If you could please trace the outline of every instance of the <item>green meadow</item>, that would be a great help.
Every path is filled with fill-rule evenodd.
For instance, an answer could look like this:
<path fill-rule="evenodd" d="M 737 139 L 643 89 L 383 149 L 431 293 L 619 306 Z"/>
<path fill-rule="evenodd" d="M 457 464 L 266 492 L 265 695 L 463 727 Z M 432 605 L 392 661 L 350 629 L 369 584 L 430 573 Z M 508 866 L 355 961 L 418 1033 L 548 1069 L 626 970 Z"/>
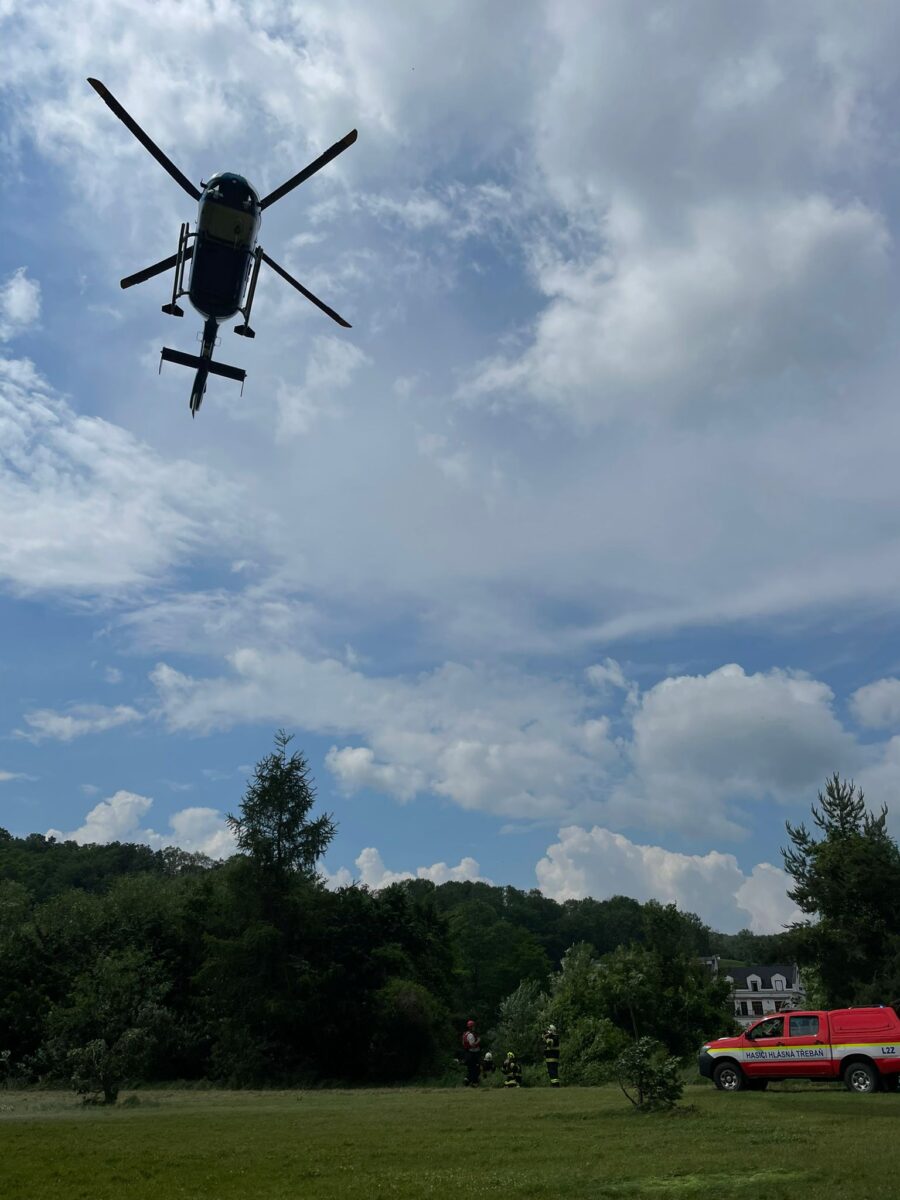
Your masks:
<path fill-rule="evenodd" d="M 59 1092 L 0 1092 L 0 1194 L 6 1200 L 277 1200 L 338 1197 L 391 1198 L 506 1196 L 535 1198 L 672 1197 L 841 1197 L 845 1200 L 879 1200 L 896 1195 L 900 1176 L 900 1095 L 856 1097 L 833 1087 L 783 1086 L 762 1094 L 722 1095 L 707 1087 L 688 1087 L 682 1108 L 666 1115 L 636 1115 L 614 1087 L 552 1091 L 545 1087 L 508 1092 L 495 1088 L 227 1092 L 145 1090 L 129 1095 L 114 1109 L 82 1107 L 70 1094 Z"/>

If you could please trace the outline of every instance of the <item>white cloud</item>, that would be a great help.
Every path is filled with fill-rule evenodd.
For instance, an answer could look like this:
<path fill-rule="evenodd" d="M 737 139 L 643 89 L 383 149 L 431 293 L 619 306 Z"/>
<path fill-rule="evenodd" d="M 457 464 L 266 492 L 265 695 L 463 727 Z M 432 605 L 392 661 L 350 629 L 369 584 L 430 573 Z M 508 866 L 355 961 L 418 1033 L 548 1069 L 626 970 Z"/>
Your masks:
<path fill-rule="evenodd" d="M 92 594 L 118 591 L 160 579 L 172 565 L 202 547 L 228 546 L 247 537 L 253 520 L 239 487 L 210 470 L 186 460 L 165 459 L 116 424 L 77 414 L 66 401 L 54 394 L 27 361 L 0 359 L 0 580 L 21 591 L 54 590 Z M 265 535 L 266 522 L 257 522 L 255 536 Z"/>
<path fill-rule="evenodd" d="M 481 876 L 479 863 L 473 857 L 463 857 L 456 866 L 449 866 L 444 862 L 417 868 L 415 872 L 405 871 L 393 872 L 386 868 L 380 852 L 374 846 L 363 849 L 355 861 L 357 872 L 355 876 L 344 866 L 333 874 L 326 871 L 325 875 L 329 885 L 334 888 L 349 886 L 355 879 L 364 886 L 376 890 L 407 879 L 420 878 L 439 884 L 451 881 L 469 881 L 489 883 L 492 881 Z"/>
<path fill-rule="evenodd" d="M 362 788 L 370 788 L 396 796 L 400 800 L 410 800 L 426 786 L 427 778 L 421 770 L 400 765 L 387 765 L 376 763 L 374 752 L 368 747 L 346 747 L 342 749 L 332 746 L 326 755 L 325 764 L 343 788 L 351 793 Z"/>
<path fill-rule="evenodd" d="M 833 712 L 833 694 L 827 685 L 801 673 L 775 669 L 750 675 L 734 663 L 704 675 L 667 677 L 625 705 L 619 738 L 612 737 L 610 717 L 598 709 L 597 682 L 604 684 L 618 672 L 606 664 L 582 689 L 565 680 L 450 663 L 414 678 L 377 677 L 337 659 L 314 659 L 295 652 L 270 653 L 247 648 L 231 656 L 228 675 L 196 680 L 161 663 L 152 674 L 163 716 L 173 730 L 210 731 L 243 722 L 287 723 L 322 735 L 342 735 L 353 743 L 331 746 L 325 763 L 345 792 L 369 787 L 405 801 L 425 793 L 446 797 L 463 808 L 527 820 L 593 819 L 622 828 L 679 828 L 710 838 L 741 836 L 748 823 L 748 806 L 771 799 L 785 804 L 805 802 L 832 770 L 851 773 L 872 760 Z"/>
<path fill-rule="evenodd" d="M 152 798 L 120 789 L 112 796 L 102 801 L 89 811 L 82 825 L 76 830 L 66 833 L 52 829 L 46 834 L 62 841 L 70 840 L 83 844 L 103 844 L 115 841 L 144 843 L 157 850 L 174 845 L 186 851 L 203 853 L 215 858 L 227 857 L 235 852 L 234 839 L 221 813 L 212 808 L 190 807 L 174 813 L 169 819 L 170 833 L 163 835 L 142 825 L 153 804 Z"/>
<path fill-rule="evenodd" d="M 281 437 L 288 438 L 307 434 L 316 420 L 323 415 L 337 416 L 335 393 L 347 388 L 356 372 L 371 360 L 351 342 L 328 336 L 317 336 L 306 364 L 304 382 L 299 386 L 281 382 L 276 393 L 276 403 L 278 414 L 278 432 Z"/>
<path fill-rule="evenodd" d="M 104 679 L 107 683 L 116 684 L 122 682 L 123 674 L 119 668 L 113 667 L 107 667 L 104 671 Z"/>
<path fill-rule="evenodd" d="M 882 678 L 855 691 L 850 698 L 850 707 L 857 721 L 864 726 L 877 729 L 896 728 L 900 722 L 900 678 Z"/>
<path fill-rule="evenodd" d="M 0 770 L 0 783 L 24 779 L 28 777 L 21 773 L 8 771 L 4 770 Z"/>
<path fill-rule="evenodd" d="M 714 928 L 728 932 L 747 926 L 757 932 L 771 932 L 801 916 L 785 893 L 789 882 L 785 872 L 766 863 L 757 865 L 749 877 L 743 873 L 733 855 L 712 851 L 703 855 L 689 855 L 670 851 L 658 846 L 636 844 L 620 834 L 596 826 L 589 830 L 576 825 L 559 829 L 559 841 L 549 847 L 535 869 L 539 887 L 547 895 L 560 901 L 591 896 L 601 900 L 620 893 L 644 901 L 652 898 L 694 912 Z"/>
<path fill-rule="evenodd" d="M 40 709 L 25 713 L 23 718 L 28 729 L 15 731 L 17 735 L 36 743 L 49 739 L 67 742 L 87 734 L 106 732 L 111 729 L 143 720 L 145 716 L 129 705 L 108 706 L 83 704 L 71 706 L 65 713 L 49 709 Z"/>
<path fill-rule="evenodd" d="M 703 676 L 680 676 L 665 679 L 643 694 L 633 718 L 630 752 L 633 774 L 623 781 L 612 806 L 621 820 L 627 812 L 643 811 L 644 820 L 698 828 L 705 822 L 713 822 L 720 836 L 730 828 L 729 805 L 771 797 L 784 802 L 796 802 L 818 786 L 832 770 L 852 771 L 862 754 L 853 737 L 842 728 L 832 709 L 833 695 L 827 685 L 802 674 L 780 670 L 749 675 L 733 663 Z"/>
<path fill-rule="evenodd" d="M 38 281 L 29 279 L 23 266 L 14 271 L 0 285 L 0 342 L 9 340 L 34 324 L 40 316 L 41 302 L 41 289 Z"/>
<path fill-rule="evenodd" d="M 376 787 L 405 800 L 422 791 L 432 791 L 468 809 L 496 812 L 519 818 L 559 815 L 601 779 L 617 757 L 605 720 L 591 713 L 589 700 L 567 685 L 516 672 L 450 664 L 412 679 L 368 676 L 337 659 L 312 659 L 295 652 L 269 653 L 246 648 L 230 656 L 231 674 L 221 679 L 197 680 L 160 663 L 152 675 L 163 713 L 172 730 L 228 728 L 241 721 L 280 721 L 324 734 L 357 735 L 368 745 L 332 747 L 326 761 L 344 788 Z"/>
<path fill-rule="evenodd" d="M 99 803 L 87 813 L 83 825 L 67 834 L 57 830 L 48 830 L 47 835 L 55 837 L 59 840 L 71 840 L 82 844 L 129 840 L 147 840 L 137 836 L 141 822 L 153 803 L 151 798 L 120 789 L 110 798 Z"/>
<path fill-rule="evenodd" d="M 683 244 L 659 244 L 656 230 L 645 230 L 639 213 L 609 211 L 609 244 L 597 258 L 582 265 L 542 251 L 534 266 L 538 285 L 550 301 L 538 320 L 533 345 L 519 360 L 488 363 L 472 385 L 474 391 L 523 390 L 589 424 L 629 416 L 635 401 L 663 408 L 731 406 L 736 384 L 801 368 L 818 370 L 856 357 L 879 337 L 885 304 L 890 238 L 882 217 L 858 204 L 840 208 L 822 195 L 769 203 L 758 211 L 733 201 L 705 204 L 690 215 L 690 228 Z M 834 298 L 823 306 L 822 294 Z"/>

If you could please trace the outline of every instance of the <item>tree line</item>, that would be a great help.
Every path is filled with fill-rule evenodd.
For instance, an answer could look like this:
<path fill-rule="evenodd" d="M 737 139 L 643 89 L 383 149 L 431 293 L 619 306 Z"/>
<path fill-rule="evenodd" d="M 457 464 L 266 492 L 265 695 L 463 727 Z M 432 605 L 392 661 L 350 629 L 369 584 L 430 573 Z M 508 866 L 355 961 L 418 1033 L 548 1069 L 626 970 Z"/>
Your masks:
<path fill-rule="evenodd" d="M 568 1082 L 603 1082 L 623 1049 L 638 1038 L 655 1038 L 670 1055 L 685 1056 L 702 1040 L 731 1030 L 732 1017 L 727 985 L 700 963 L 701 956 L 778 961 L 806 955 L 817 988 L 838 995 L 829 964 L 836 953 L 854 964 L 854 994 L 883 985 L 878 934 L 900 936 L 897 920 L 882 902 L 879 926 L 872 907 L 891 894 L 885 873 L 900 868 L 885 822 L 846 805 L 835 818 L 828 792 L 820 804 L 819 840 L 799 826 L 786 864 L 796 880 L 798 903 L 817 906 L 821 919 L 779 935 L 720 934 L 675 906 L 618 897 L 557 903 L 538 892 L 467 882 L 404 881 L 375 892 L 358 885 L 329 891 L 316 869 L 336 830 L 330 814 L 314 815 L 315 791 L 306 761 L 280 732 L 273 752 L 258 762 L 232 826 L 239 852 L 223 863 L 175 849 L 154 851 L 142 845 L 85 845 L 0 831 L 0 1070 L 19 1081 L 71 1081 L 81 1092 L 113 1098 L 122 1081 L 208 1080 L 234 1086 L 399 1081 L 446 1074 L 465 1019 L 475 1017 L 490 1044 L 536 1062 L 538 1029 L 552 1021 L 563 1033 L 562 1070 Z M 819 897 L 824 882 L 835 893 L 837 861 L 842 881 L 864 884 L 868 907 L 852 927 Z M 853 844 L 852 865 L 831 848 L 837 836 Z M 873 846 L 881 856 L 877 884 L 866 872 Z"/>

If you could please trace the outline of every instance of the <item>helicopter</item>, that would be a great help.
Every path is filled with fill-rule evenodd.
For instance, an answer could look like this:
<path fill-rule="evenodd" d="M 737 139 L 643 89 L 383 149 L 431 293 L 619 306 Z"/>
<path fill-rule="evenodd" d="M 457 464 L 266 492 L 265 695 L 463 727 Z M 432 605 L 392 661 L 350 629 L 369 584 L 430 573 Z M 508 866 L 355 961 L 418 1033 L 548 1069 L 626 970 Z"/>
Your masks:
<path fill-rule="evenodd" d="M 88 77 L 87 82 L 143 146 L 198 205 L 196 228 L 191 232 L 189 223 L 182 223 L 175 254 L 119 281 L 123 290 L 175 268 L 171 301 L 162 306 L 162 312 L 177 318 L 185 316 L 177 301 L 184 295 L 204 320 L 199 356 L 163 347 L 159 366 L 168 361 L 196 370 L 190 401 L 192 418 L 200 408 L 210 374 L 245 383 L 246 371 L 212 359 L 220 324 L 240 313 L 243 320 L 233 328 L 237 335 L 252 339 L 256 335 L 249 322 L 261 265 L 265 264 L 341 326 L 350 329 L 350 324 L 273 260 L 257 242 L 262 212 L 324 167 L 357 140 L 356 128 L 304 168 L 262 199 L 243 175 L 222 171 L 196 187 L 141 128 L 101 81 Z M 185 269 L 191 263 L 189 280 L 185 287 Z"/>

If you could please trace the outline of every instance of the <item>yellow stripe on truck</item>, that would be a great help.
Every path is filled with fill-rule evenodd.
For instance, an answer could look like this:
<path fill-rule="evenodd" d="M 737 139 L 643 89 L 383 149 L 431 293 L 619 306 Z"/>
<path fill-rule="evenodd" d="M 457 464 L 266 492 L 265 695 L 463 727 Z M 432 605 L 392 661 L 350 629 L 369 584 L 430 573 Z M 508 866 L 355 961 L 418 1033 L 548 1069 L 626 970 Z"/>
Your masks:
<path fill-rule="evenodd" d="M 874 1058 L 887 1058 L 900 1057 L 900 1043 L 871 1043 L 860 1043 L 822 1044 L 805 1046 L 762 1047 L 755 1049 L 748 1047 L 706 1047 L 706 1051 L 712 1056 L 727 1056 L 739 1061 L 760 1062 L 795 1061 L 799 1059 L 818 1060 L 825 1058 L 842 1058 L 854 1053 L 863 1052 Z"/>

